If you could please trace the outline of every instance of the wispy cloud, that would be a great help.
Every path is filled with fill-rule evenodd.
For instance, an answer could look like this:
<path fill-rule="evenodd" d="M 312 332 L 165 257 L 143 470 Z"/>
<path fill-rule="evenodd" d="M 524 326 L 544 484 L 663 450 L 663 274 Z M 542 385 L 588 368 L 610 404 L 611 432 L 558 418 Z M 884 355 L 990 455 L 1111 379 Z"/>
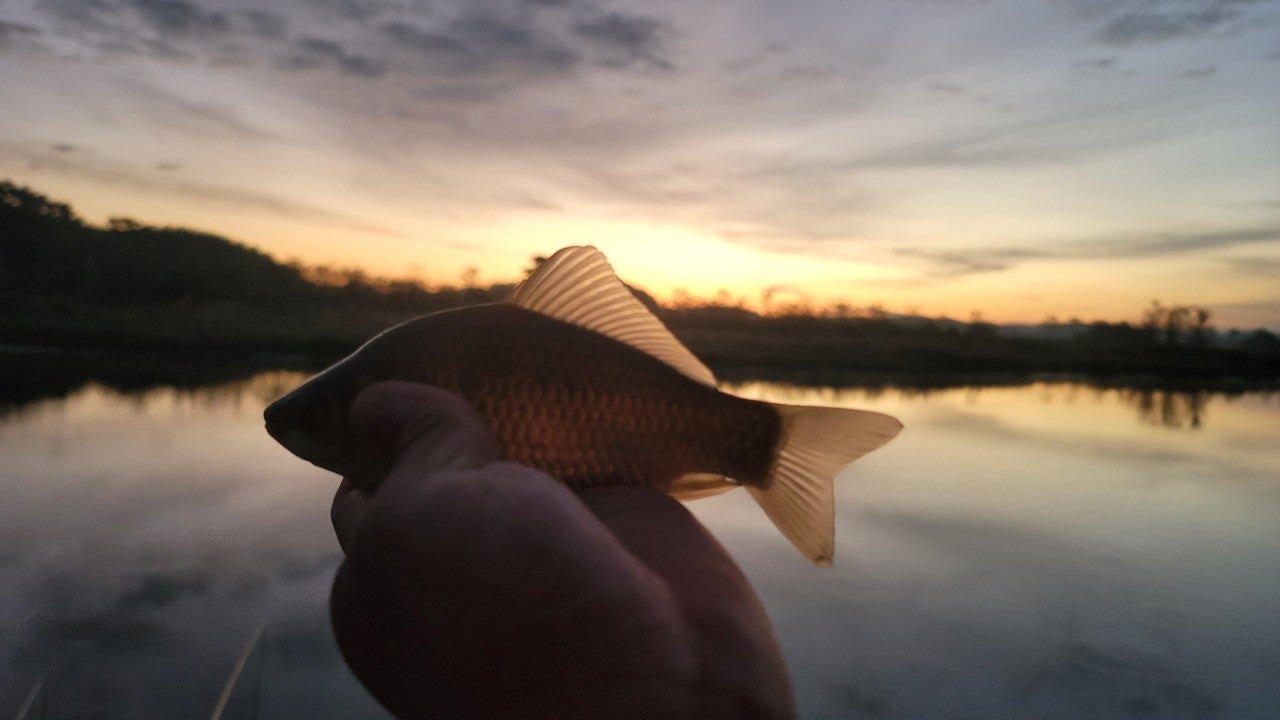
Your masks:
<path fill-rule="evenodd" d="M 1213 65 L 1209 65 L 1184 71 L 1179 74 L 1179 77 L 1183 79 L 1198 80 L 1207 79 L 1213 77 L 1217 72 L 1217 67 Z"/>
<path fill-rule="evenodd" d="M 1121 46 L 1149 44 L 1178 39 L 1199 37 L 1217 28 L 1227 21 L 1235 17 L 1236 13 L 1219 7 L 1187 12 L 1137 12 L 1123 14 L 1110 21 L 1095 37 L 1102 45 Z"/>
<path fill-rule="evenodd" d="M 664 43 L 670 29 L 664 21 L 650 16 L 597 9 L 591 3 L 486 1 L 437 4 L 383 0 L 326 0 L 316 3 L 284 2 L 267 9 L 232 9 L 199 0 L 50 0 L 37 6 L 57 33 L 82 40 L 84 50 L 184 61 L 199 60 L 222 66 L 259 66 L 287 71 L 328 70 L 373 80 L 389 73 L 416 74 L 433 73 L 488 80 L 567 76 L 583 64 L 616 71 L 669 70 L 675 67 Z M 8 22 L 0 27 L 0 47 L 29 26 Z M 322 34 L 311 28 L 328 28 Z"/>
<path fill-rule="evenodd" d="M 605 65 L 614 67 L 645 66 L 661 70 L 672 70 L 675 66 L 666 56 L 662 38 L 669 31 L 665 24 L 654 18 L 612 12 L 581 20 L 573 26 L 574 33 L 590 43 Z"/>
<path fill-rule="evenodd" d="M 1074 0 L 1073 4 L 1085 17 L 1102 19 L 1103 24 L 1093 38 L 1101 45 L 1121 48 L 1200 38 L 1218 32 L 1234 28 L 1239 20 L 1245 17 L 1249 7 L 1269 2 L 1269 0 Z"/>
<path fill-rule="evenodd" d="M 1258 256 L 1247 256 L 1243 257 L 1231 257 L 1223 258 L 1222 261 L 1235 272 L 1240 274 L 1268 278 L 1280 278 L 1280 257 Z"/>
<path fill-rule="evenodd" d="M 1073 72 L 1079 77 L 1096 80 L 1108 80 L 1132 75 L 1131 71 L 1123 69 L 1117 57 L 1108 56 L 1087 58 L 1074 61 L 1071 65 Z"/>
<path fill-rule="evenodd" d="M 345 73 L 370 78 L 377 78 L 384 74 L 386 67 L 386 62 L 361 55 L 350 53 L 340 44 L 331 40 L 308 36 L 304 36 L 294 42 L 294 52 L 277 60 L 277 66 L 286 70 L 307 70 L 319 67 L 333 66 Z"/>
<path fill-rule="evenodd" d="M 179 168 L 176 163 L 167 162 L 151 168 L 140 168 L 133 165 L 100 157 L 87 158 L 81 154 L 34 148 L 0 142 L 0 158 L 6 166 L 21 166 L 92 179 L 117 187 L 127 187 L 152 195 L 160 195 L 220 205 L 230 210 L 259 212 L 287 218 L 308 224 L 325 225 L 362 233 L 392 238 L 405 238 L 404 234 L 385 225 L 323 206 L 299 201 L 283 196 L 199 181 L 176 180 L 168 174 Z"/>
<path fill-rule="evenodd" d="M 4 51 L 12 45 L 22 42 L 30 42 L 45 34 L 41 29 L 26 24 L 0 21 L 0 51 Z"/>
<path fill-rule="evenodd" d="M 245 119 L 241 111 L 233 104 L 223 104 L 213 100 L 194 99 L 163 87 L 138 80 L 121 80 L 121 87 L 135 98 L 157 122 L 179 126 L 189 131 L 197 131 L 203 134 L 223 135 L 249 141 L 272 141 L 280 139 L 276 134 Z"/>
<path fill-rule="evenodd" d="M 973 248 L 958 250 L 941 250 L 917 247 L 902 247 L 893 251 L 899 256 L 923 259 L 933 266 L 929 276 L 943 278 L 1008 270 L 1018 263 L 1035 260 L 1066 260 L 1133 259 L 1165 257 L 1244 246 L 1275 244 L 1280 247 L 1280 227 L 1257 227 L 1197 233 L 1167 232 L 1065 242 L 1043 243 L 1025 247 Z M 1230 263 L 1246 261 L 1225 260 Z"/>
<path fill-rule="evenodd" d="M 454 20 L 439 28 L 404 22 L 392 22 L 383 26 L 382 31 L 394 45 L 410 53 L 415 65 L 424 70 L 461 75 L 488 75 L 501 71 L 531 76 L 566 73 L 580 60 L 578 54 L 558 39 L 539 32 L 532 26 L 522 25 L 497 17 L 474 13 Z"/>
<path fill-rule="evenodd" d="M 133 0 L 132 6 L 137 9 L 150 26 L 162 36 L 185 38 L 203 38 L 227 33 L 231 27 L 228 15 L 222 12 L 208 11 L 193 3 L 182 0 Z"/>

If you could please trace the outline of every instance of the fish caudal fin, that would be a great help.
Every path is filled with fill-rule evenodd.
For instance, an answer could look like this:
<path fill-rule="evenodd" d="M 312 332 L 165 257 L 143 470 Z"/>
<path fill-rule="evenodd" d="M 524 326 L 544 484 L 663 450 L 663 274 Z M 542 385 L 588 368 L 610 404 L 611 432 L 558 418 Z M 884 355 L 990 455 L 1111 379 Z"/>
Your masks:
<path fill-rule="evenodd" d="M 785 537 L 817 566 L 830 566 L 834 553 L 834 477 L 852 461 L 886 443 L 898 433 L 902 426 L 894 417 L 878 413 L 853 409 L 772 404 L 783 418 L 783 437 L 765 487 L 747 487 L 750 493 Z"/>

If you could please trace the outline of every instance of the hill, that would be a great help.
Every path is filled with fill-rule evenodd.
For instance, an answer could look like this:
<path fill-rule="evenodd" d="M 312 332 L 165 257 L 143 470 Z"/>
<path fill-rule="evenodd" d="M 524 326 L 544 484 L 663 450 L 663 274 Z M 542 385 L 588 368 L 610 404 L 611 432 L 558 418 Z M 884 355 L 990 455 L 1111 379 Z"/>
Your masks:
<path fill-rule="evenodd" d="M 505 297 L 510 286 L 429 292 L 415 283 L 376 283 L 357 273 L 340 274 L 340 284 L 314 282 L 301 265 L 280 263 L 261 251 L 211 234 L 179 228 L 149 227 L 125 218 L 112 218 L 104 228 L 88 225 L 69 206 L 7 181 L 0 184 L 0 343 L 144 350 L 254 350 L 264 352 L 345 352 L 380 329 L 413 315 Z"/>

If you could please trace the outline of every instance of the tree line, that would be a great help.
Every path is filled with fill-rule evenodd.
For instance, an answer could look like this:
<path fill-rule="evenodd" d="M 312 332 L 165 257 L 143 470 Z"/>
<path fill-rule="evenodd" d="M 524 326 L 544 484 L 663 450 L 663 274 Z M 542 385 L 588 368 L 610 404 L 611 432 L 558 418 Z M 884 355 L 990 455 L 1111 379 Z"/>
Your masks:
<path fill-rule="evenodd" d="M 474 268 L 463 273 L 459 285 L 425 286 L 417 281 L 377 278 L 357 269 L 280 262 L 256 249 L 214 235 L 179 228 L 155 227 L 117 216 L 100 228 L 86 223 L 67 205 L 10 182 L 0 182 L 0 343 L 29 342 L 141 348 L 205 347 L 344 352 L 384 327 L 417 314 L 476 303 L 500 301 L 509 295 L 512 284 L 482 285 Z M 1151 302 L 1138 322 L 1046 322 L 1039 333 L 1018 335 L 984 320 L 976 311 L 968 321 L 891 314 L 878 304 L 859 309 L 843 302 L 817 308 L 804 300 L 772 303 L 766 312 L 756 312 L 724 291 L 705 301 L 683 292 L 666 306 L 634 287 L 638 298 L 657 313 L 694 351 L 716 366 L 830 367 L 911 371 L 1054 371 L 1280 375 L 1280 339 L 1265 330 L 1217 332 L 1209 308 Z M 532 272 L 544 258 L 536 257 L 526 272 Z"/>

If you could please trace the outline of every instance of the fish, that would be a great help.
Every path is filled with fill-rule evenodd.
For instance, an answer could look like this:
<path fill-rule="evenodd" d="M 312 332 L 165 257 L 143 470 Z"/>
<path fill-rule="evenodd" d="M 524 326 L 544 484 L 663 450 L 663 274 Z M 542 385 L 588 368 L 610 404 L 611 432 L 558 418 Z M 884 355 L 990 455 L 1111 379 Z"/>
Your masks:
<path fill-rule="evenodd" d="M 599 250 L 590 246 L 564 247 L 540 264 L 506 302 L 456 308 L 418 317 L 388 329 L 270 405 L 263 414 L 268 433 L 295 456 L 348 478 L 368 475 L 347 429 L 349 407 L 362 388 L 380 381 L 401 380 L 439 387 L 457 393 L 470 402 L 497 439 L 502 458 L 539 469 L 576 491 L 599 485 L 643 485 L 684 501 L 708 497 L 743 486 L 783 535 L 816 566 L 831 565 L 835 549 L 834 477 L 851 462 L 896 437 L 903 425 L 890 415 L 859 409 L 788 405 L 739 397 L 718 389 L 714 375 L 629 289 Z"/>

